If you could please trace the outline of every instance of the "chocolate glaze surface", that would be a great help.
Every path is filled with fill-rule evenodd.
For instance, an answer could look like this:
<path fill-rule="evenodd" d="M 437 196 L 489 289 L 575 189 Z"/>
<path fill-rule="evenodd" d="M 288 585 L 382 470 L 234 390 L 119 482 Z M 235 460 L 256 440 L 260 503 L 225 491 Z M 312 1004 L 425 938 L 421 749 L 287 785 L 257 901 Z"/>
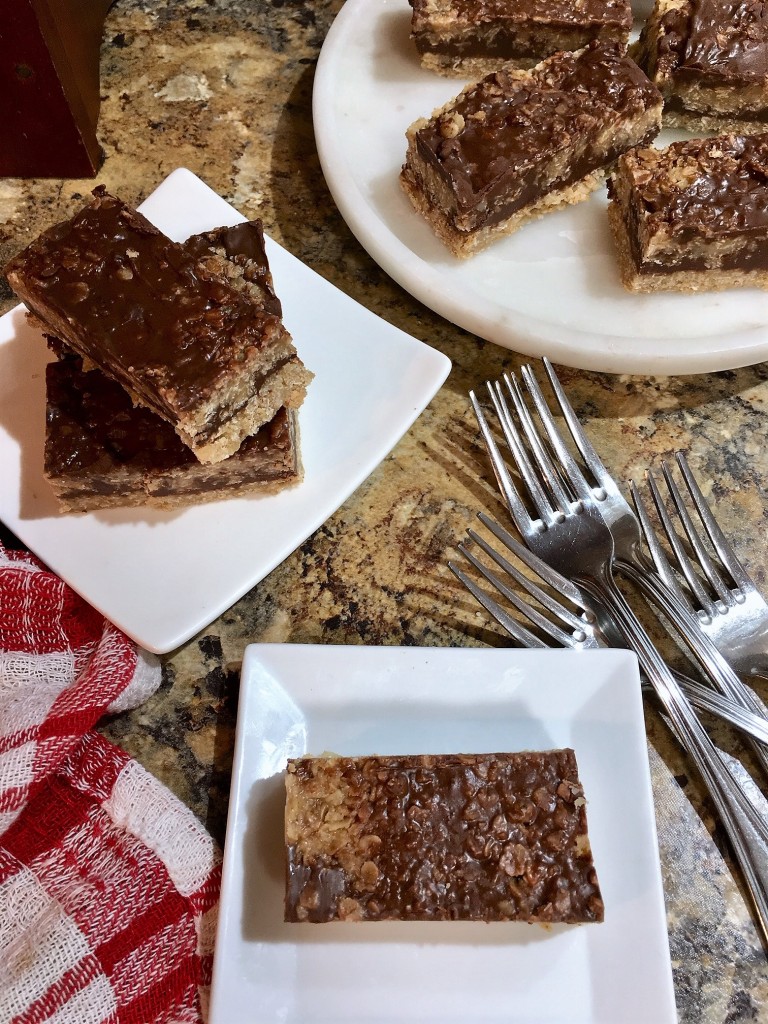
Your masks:
<path fill-rule="evenodd" d="M 223 377 L 267 345 L 280 321 L 238 293 L 214 265 L 215 257 L 199 260 L 154 228 L 145 218 L 99 188 L 90 203 L 70 220 L 46 231 L 5 268 L 10 283 L 33 311 L 69 344 L 127 384 L 136 380 L 136 390 L 155 395 L 161 407 L 182 410 L 194 406 L 219 386 Z"/>
<path fill-rule="evenodd" d="M 634 62 L 614 47 L 594 42 L 577 53 L 560 52 L 521 77 L 505 69 L 490 75 L 458 97 L 450 112 L 430 121 L 418 131 L 416 140 L 420 156 L 438 172 L 449 187 L 459 212 L 476 209 L 483 224 L 500 220 L 535 197 L 543 187 L 552 187 L 551 177 L 545 181 L 547 160 L 559 151 L 575 146 L 579 165 L 574 176 L 570 165 L 562 181 L 577 180 L 595 167 L 595 155 L 590 144 L 600 129 L 620 118 L 632 118 L 661 103 L 660 94 Z M 618 155 L 600 149 L 600 163 L 606 162 Z M 503 208 L 488 212 L 498 197 L 505 197 Z"/>
<path fill-rule="evenodd" d="M 339 758 L 304 758 L 288 761 L 286 813 L 287 859 L 286 920 L 318 922 L 336 919 L 602 921 L 603 906 L 587 838 L 583 793 L 572 749 L 506 754 Z"/>
<path fill-rule="evenodd" d="M 760 83 L 768 77 L 768 10 L 763 0 L 690 0 L 687 4 L 664 15 L 660 23 L 662 33 L 658 46 L 660 67 L 668 67 L 680 81 L 698 81 L 702 84 L 741 83 Z"/>
<path fill-rule="evenodd" d="M 748 136 L 727 135 L 712 139 L 676 143 L 660 154 L 643 151 L 633 163 L 633 203 L 652 232 L 662 227 L 681 243 L 696 238 L 713 239 L 737 236 L 754 236 L 763 241 L 768 231 L 768 137 L 760 135 Z"/>
<path fill-rule="evenodd" d="M 212 251 L 218 253 L 241 268 L 245 279 L 255 286 L 259 293 L 265 311 L 279 317 L 282 316 L 282 305 L 275 292 L 266 252 L 262 224 L 260 219 L 228 227 L 223 227 L 193 236 L 185 242 L 184 246 L 191 255 L 198 259 L 202 259 Z"/>

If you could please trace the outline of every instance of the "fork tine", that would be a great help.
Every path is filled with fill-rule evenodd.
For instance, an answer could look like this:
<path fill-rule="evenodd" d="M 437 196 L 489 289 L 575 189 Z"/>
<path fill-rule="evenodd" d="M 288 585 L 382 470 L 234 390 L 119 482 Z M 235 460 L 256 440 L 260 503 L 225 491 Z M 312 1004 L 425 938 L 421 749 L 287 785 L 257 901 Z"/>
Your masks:
<path fill-rule="evenodd" d="M 676 576 L 660 542 L 655 529 L 651 522 L 647 507 L 636 485 L 631 482 L 630 491 L 644 538 L 657 572 L 660 577 L 667 587 L 673 591 L 678 599 L 693 613 L 693 608 L 684 590 L 680 585 Z"/>
<path fill-rule="evenodd" d="M 711 619 L 716 613 L 716 609 L 710 597 L 693 569 L 692 564 L 676 531 L 665 505 L 659 488 L 653 473 L 649 470 L 646 475 L 649 488 L 661 523 L 675 557 L 678 567 L 685 578 L 692 592 L 697 606 Z"/>
<path fill-rule="evenodd" d="M 727 607 L 735 605 L 735 599 L 708 553 L 685 505 L 680 491 L 672 475 L 669 466 L 665 461 L 662 465 L 662 472 L 677 512 L 686 535 L 698 560 L 699 565 L 721 602 Z"/>
<path fill-rule="evenodd" d="M 531 520 L 529 514 L 511 477 L 503 457 L 494 438 L 482 408 L 474 392 L 470 391 L 469 395 L 486 447 L 492 467 L 509 512 L 518 529 L 523 533 L 531 528 Z"/>
<path fill-rule="evenodd" d="M 448 561 L 448 567 L 460 581 L 497 622 L 519 643 L 525 647 L 540 648 L 548 647 L 542 640 L 523 626 L 469 577 L 452 561 Z"/>
<path fill-rule="evenodd" d="M 511 452 L 519 473 L 525 484 L 542 522 L 548 525 L 554 520 L 555 512 L 538 478 L 513 419 L 499 382 L 492 383 L 488 382 L 487 386 L 507 444 Z M 507 385 L 514 400 L 514 392 L 507 377 Z"/>
<path fill-rule="evenodd" d="M 583 616 L 565 606 L 522 572 L 474 530 L 468 529 L 468 536 L 509 578 L 520 586 L 558 621 L 554 621 L 543 614 L 477 557 L 466 542 L 458 544 L 458 550 L 496 590 L 533 624 L 564 648 L 592 644 L 592 634 L 590 628 L 595 618 L 586 608 L 580 591 L 576 586 L 546 565 L 491 518 L 481 513 L 479 517 L 494 534 L 535 573 L 543 569 L 541 578 L 584 612 Z M 531 646 L 531 638 L 537 639 L 453 563 L 449 563 L 450 568 L 487 610 L 509 633 L 526 646 Z"/>
<path fill-rule="evenodd" d="M 564 390 L 549 359 L 545 356 L 543 362 L 549 381 L 569 430 L 580 454 L 595 480 L 600 488 L 607 489 L 606 484 L 618 489 L 604 464 L 586 434 L 581 423 Z"/>
<path fill-rule="evenodd" d="M 513 401 L 518 418 L 540 471 L 551 491 L 557 506 L 565 515 L 568 511 L 570 506 L 570 498 L 563 488 L 558 471 L 544 445 L 524 398 L 515 376 L 504 375 L 504 379 Z M 524 366 L 521 371 L 525 375 L 526 370 Z"/>
<path fill-rule="evenodd" d="M 676 452 L 676 459 L 688 489 L 711 543 L 725 567 L 738 587 L 745 590 L 754 589 L 754 583 L 719 526 L 688 464 L 683 452 Z"/>
<path fill-rule="evenodd" d="M 560 464 L 576 495 L 581 500 L 591 500 L 593 496 L 591 489 L 580 468 L 567 447 L 553 417 L 536 378 L 530 366 L 526 365 L 522 369 L 523 377 L 550 442 L 558 457 Z"/>
<path fill-rule="evenodd" d="M 572 630 L 583 630 L 584 622 L 575 614 L 568 609 L 521 572 L 478 534 L 470 529 L 468 535 L 500 568 L 540 603 Z M 504 595 L 530 618 L 534 623 L 542 628 L 548 629 L 548 620 L 542 620 L 541 616 L 513 591 L 507 593 L 505 589 Z M 459 549 L 469 558 L 469 552 L 460 544 Z M 483 571 L 480 565 L 471 558 L 476 567 Z M 523 603 L 518 605 L 518 600 Z"/>
<path fill-rule="evenodd" d="M 489 568 L 464 544 L 459 544 L 458 549 L 461 553 L 483 576 L 500 593 L 520 612 L 528 618 L 531 623 L 553 638 L 559 646 L 571 646 L 574 642 L 570 634 L 566 633 L 559 625 L 542 614 L 523 598 L 508 586 L 498 575 Z M 506 573 L 515 568 L 501 556 L 499 556 L 490 549 L 490 554 Z M 582 628 L 582 636 L 578 639 L 584 639 L 585 635 Z M 513 578 L 518 578 L 512 573 Z M 575 628 L 579 628 L 578 623 Z"/>
<path fill-rule="evenodd" d="M 503 544 L 547 584 L 560 593 L 570 602 L 586 610 L 580 589 L 568 579 L 562 575 L 541 559 L 532 551 L 518 542 L 516 538 L 503 527 L 484 512 L 480 512 L 477 517 L 483 524 Z"/>

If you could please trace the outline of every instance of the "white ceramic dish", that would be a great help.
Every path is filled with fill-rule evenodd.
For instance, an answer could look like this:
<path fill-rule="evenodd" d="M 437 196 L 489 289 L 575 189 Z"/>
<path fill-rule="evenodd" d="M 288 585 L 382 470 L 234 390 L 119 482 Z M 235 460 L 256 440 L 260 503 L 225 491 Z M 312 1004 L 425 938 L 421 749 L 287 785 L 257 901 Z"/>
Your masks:
<path fill-rule="evenodd" d="M 409 37 L 410 9 L 407 0 L 347 0 L 329 31 L 321 53 L 314 85 L 314 123 L 321 163 L 334 199 L 352 231 L 377 262 L 414 296 L 447 319 L 484 338 L 530 356 L 548 355 L 554 361 L 587 369 L 646 374 L 699 373 L 751 364 L 768 358 L 768 294 L 752 289 L 700 295 L 631 295 L 619 282 L 605 210 L 605 189 L 582 203 L 542 218 L 466 262 L 452 257 L 414 210 L 399 186 L 398 173 L 405 155 L 405 128 L 455 95 L 464 83 L 423 71 Z"/>
<path fill-rule="evenodd" d="M 247 649 L 243 665 L 211 1006 L 211 1024 L 458 1024 L 558 1022 L 562 1024 L 672 1024 L 676 1018 L 637 663 L 628 652 L 593 652 L 255 645 Z M 589 831 L 606 907 L 603 925 L 545 928 L 505 923 L 403 923 L 298 925 L 282 923 L 284 768 L 288 757 L 331 750 L 343 755 L 547 749 L 561 745 L 575 748 L 588 802 Z"/>
<path fill-rule="evenodd" d="M 0 318 L 0 519 L 45 562 L 102 613 L 147 649 L 162 653 L 176 648 L 216 618 L 283 560 L 334 512 L 387 454 L 436 393 L 450 370 L 448 358 L 381 320 L 310 270 L 284 249 L 267 238 L 267 249 L 276 287 L 284 307 L 284 319 L 305 362 L 316 375 L 299 415 L 305 478 L 300 486 L 273 496 L 222 501 L 173 512 L 120 508 L 86 515 L 59 515 L 50 489 L 42 474 L 45 410 L 44 368 L 50 357 L 42 336 L 27 325 L 22 306 Z M 178 241 L 196 232 L 242 221 L 242 216 L 193 174 L 182 168 L 171 174 L 141 207 L 150 220 Z"/>

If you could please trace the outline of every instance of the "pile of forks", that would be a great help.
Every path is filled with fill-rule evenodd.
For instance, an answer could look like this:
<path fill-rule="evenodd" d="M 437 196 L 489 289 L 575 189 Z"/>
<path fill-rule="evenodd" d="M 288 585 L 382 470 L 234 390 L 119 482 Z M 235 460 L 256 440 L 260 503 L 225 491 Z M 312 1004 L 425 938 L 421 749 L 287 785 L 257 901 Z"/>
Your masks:
<path fill-rule="evenodd" d="M 636 485 L 631 485 L 632 508 L 590 443 L 548 359 L 543 364 L 578 460 L 561 432 L 530 366 L 522 367 L 520 381 L 509 374 L 487 386 L 498 429 L 494 432 L 476 394 L 469 394 L 499 488 L 519 539 L 484 513 L 478 516 L 495 541 L 490 542 L 473 529 L 458 548 L 475 573 L 449 561 L 452 571 L 519 646 L 528 647 L 561 646 L 577 650 L 622 646 L 635 650 L 648 684 L 655 692 L 669 726 L 697 768 L 718 811 L 751 894 L 761 932 L 768 943 L 768 816 L 754 798 L 754 785 L 745 785 L 745 773 L 714 744 L 695 709 L 719 715 L 745 732 L 763 769 L 768 775 L 768 711 L 743 678 L 768 675 L 768 606 L 721 531 L 682 453 L 675 456 L 692 508 L 690 512 L 670 465 L 661 468 L 674 514 L 668 512 L 657 477 L 648 473 L 649 492 L 667 547 L 658 538 L 649 509 Z M 617 584 L 617 575 L 631 582 L 674 629 L 706 684 L 671 671 Z"/>

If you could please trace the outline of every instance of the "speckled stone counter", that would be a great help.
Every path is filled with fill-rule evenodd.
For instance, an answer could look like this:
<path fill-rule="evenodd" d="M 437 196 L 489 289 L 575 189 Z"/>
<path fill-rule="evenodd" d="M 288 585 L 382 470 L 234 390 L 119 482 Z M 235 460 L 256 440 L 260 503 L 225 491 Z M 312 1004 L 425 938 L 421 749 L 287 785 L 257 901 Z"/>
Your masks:
<path fill-rule="evenodd" d="M 108 16 L 102 53 L 102 109 L 98 134 L 106 156 L 98 181 L 131 203 L 138 203 L 178 166 L 187 166 L 245 215 L 262 217 L 268 233 L 321 275 L 393 324 L 448 354 L 454 369 L 436 399 L 389 456 L 338 512 L 256 588 L 185 647 L 165 658 L 164 685 L 147 704 L 102 726 L 105 732 L 175 791 L 223 842 L 240 668 L 245 645 L 254 641 L 388 645 L 502 645 L 505 640 L 458 586 L 445 564 L 478 509 L 499 510 L 466 397 L 467 389 L 520 365 L 516 355 L 463 332 L 419 304 L 385 275 L 352 237 L 329 195 L 318 161 L 312 129 L 311 96 L 315 62 L 339 0 L 119 0 Z M 676 379 L 615 377 L 564 369 L 562 380 L 605 460 L 620 478 L 635 478 L 679 447 L 688 451 L 747 566 L 767 590 L 768 446 L 768 368 L 764 365 L 723 373 Z M 698 782 L 649 702 L 646 715 L 679 1016 L 691 1024 L 768 1020 L 768 965 L 730 860 L 728 846 Z M 0 265 L 43 228 L 73 212 L 94 181 L 0 180 Z M 735 739 L 723 727 L 715 732 L 722 745 L 737 750 Z M 3 281 L 0 312 L 15 304 Z"/>

